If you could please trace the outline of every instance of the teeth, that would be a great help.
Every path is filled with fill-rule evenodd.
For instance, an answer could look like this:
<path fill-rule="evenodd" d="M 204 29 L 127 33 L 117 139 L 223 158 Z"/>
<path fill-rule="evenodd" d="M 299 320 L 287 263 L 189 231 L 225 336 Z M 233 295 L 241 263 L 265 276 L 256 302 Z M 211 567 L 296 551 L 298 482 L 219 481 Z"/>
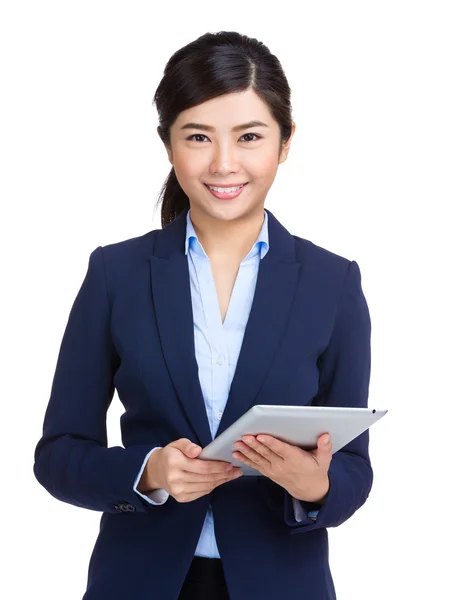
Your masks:
<path fill-rule="evenodd" d="M 225 188 L 221 187 L 207 186 L 211 189 L 220 193 L 228 192 L 229 193 L 235 192 L 243 187 L 243 185 L 235 187 L 229 187 Z"/>

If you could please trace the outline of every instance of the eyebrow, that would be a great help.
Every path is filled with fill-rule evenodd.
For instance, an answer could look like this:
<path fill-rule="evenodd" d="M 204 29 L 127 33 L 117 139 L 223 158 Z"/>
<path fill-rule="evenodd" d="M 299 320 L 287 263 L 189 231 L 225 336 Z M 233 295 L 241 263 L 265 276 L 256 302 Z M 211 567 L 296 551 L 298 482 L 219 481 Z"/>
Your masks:
<path fill-rule="evenodd" d="M 231 131 L 235 132 L 255 127 L 268 127 L 268 125 L 262 122 L 257 120 L 252 121 L 239 125 L 233 127 Z M 188 129 L 196 129 L 206 131 L 215 132 L 215 128 L 207 125 L 197 123 L 189 122 L 181 127 L 181 130 Z"/>

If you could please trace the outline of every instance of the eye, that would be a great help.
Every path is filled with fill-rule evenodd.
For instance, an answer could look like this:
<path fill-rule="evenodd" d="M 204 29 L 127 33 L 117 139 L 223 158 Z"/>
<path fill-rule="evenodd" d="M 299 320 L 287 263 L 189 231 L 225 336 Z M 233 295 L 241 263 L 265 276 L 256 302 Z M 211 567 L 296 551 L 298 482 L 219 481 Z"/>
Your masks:
<path fill-rule="evenodd" d="M 251 133 L 247 133 L 243 135 L 242 134 L 242 138 L 248 136 L 254 136 L 255 139 L 245 140 L 247 143 L 250 142 L 256 141 L 261 138 L 261 136 L 257 134 Z M 202 134 L 193 134 L 187 138 L 186 139 L 186 140 L 190 141 L 199 141 L 195 139 L 192 138 L 198 138 L 198 137 L 202 138 L 206 138 L 208 137 Z"/>
<path fill-rule="evenodd" d="M 203 138 L 207 137 L 201 134 L 194 134 L 185 139 L 191 141 L 199 141 L 195 139 L 196 140 L 192 139 L 194 138 L 200 137 Z"/>
<path fill-rule="evenodd" d="M 254 136 L 255 139 L 246 140 L 249 142 L 254 141 L 258 141 L 256 140 L 261 139 L 261 136 L 258 135 L 253 133 L 247 133 L 242 136 L 243 137 L 250 136 Z"/>

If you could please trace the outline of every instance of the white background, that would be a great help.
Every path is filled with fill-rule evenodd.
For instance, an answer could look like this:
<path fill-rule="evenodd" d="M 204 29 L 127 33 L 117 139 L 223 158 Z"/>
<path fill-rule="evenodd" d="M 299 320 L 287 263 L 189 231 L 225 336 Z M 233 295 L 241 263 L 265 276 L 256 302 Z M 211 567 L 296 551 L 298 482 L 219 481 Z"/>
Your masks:
<path fill-rule="evenodd" d="M 292 89 L 293 117 L 298 126 L 287 162 L 281 165 L 265 204 L 291 232 L 359 263 L 372 321 L 372 365 L 369 406 L 389 409 L 389 414 L 371 429 L 371 456 L 376 478 L 368 502 L 346 523 L 329 531 L 331 567 L 339 600 L 443 597 L 447 586 L 447 502 L 443 489 L 447 485 L 448 351 L 448 224 L 449 94 L 448 90 L 449 22 L 446 2 L 399 0 L 275 3 L 210 2 L 162 3 L 160 8 L 145 1 L 7 1 L 1 3 L 0 32 L 1 269 L 2 273 L 1 348 L 2 379 L 1 494 L 2 567 L 0 597 L 80 600 L 85 590 L 88 563 L 102 513 L 82 509 L 57 501 L 33 478 L 33 452 L 40 435 L 59 349 L 69 312 L 84 277 L 90 252 L 98 246 L 120 241 L 160 227 L 160 210 L 154 211 L 158 193 L 171 167 L 156 132 L 157 114 L 151 100 L 171 54 L 207 31 L 235 30 L 260 39 L 280 59 Z M 108 415 L 109 446 L 121 445 L 119 420 L 123 408 L 116 394 Z"/>

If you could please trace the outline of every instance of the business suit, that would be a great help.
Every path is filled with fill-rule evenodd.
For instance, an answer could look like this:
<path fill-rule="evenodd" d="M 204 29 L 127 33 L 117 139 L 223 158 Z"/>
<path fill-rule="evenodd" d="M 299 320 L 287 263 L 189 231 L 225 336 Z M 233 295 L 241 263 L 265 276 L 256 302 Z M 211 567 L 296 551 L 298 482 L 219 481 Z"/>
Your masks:
<path fill-rule="evenodd" d="M 213 506 L 215 531 L 231 600 L 284 597 L 317 600 L 336 598 L 328 563 L 327 528 L 344 522 L 365 502 L 373 483 L 368 451 L 368 431 L 334 455 L 329 470 L 330 492 L 315 521 L 307 519 L 298 523 L 294 517 L 292 498 L 285 490 L 265 477 L 243 477 L 215 489 L 211 494 L 189 503 L 177 503 L 171 496 L 163 506 L 149 505 L 132 489 L 135 478 L 148 451 L 184 436 L 204 447 L 212 440 L 199 384 L 193 345 L 192 314 L 184 241 L 187 210 L 168 226 L 131 240 L 96 249 L 90 257 L 87 275 L 73 306 L 61 346 L 42 436 L 35 450 L 35 475 L 45 488 L 58 499 L 86 508 L 102 511 L 99 534 L 89 566 L 89 580 L 85 600 L 122 598 L 176 600 L 191 562 L 209 503 Z M 289 233 L 269 211 L 270 251 L 260 265 L 254 299 L 230 392 L 217 436 L 253 404 L 322 404 L 338 406 L 367 406 L 370 369 L 370 317 L 361 287 L 359 265 Z M 116 387 L 126 412 L 121 418 L 123 447 L 107 448 L 105 415 Z"/>
<path fill-rule="evenodd" d="M 219 300 L 220 283 L 215 280 L 211 262 L 198 237 L 188 209 L 186 216 L 185 251 L 188 265 L 194 336 L 195 357 L 198 367 L 198 377 L 212 438 L 216 438 L 216 433 L 227 402 L 253 300 L 260 263 L 269 251 L 270 247 L 268 228 L 269 219 L 267 211 L 264 209 L 264 220 L 258 236 L 251 249 L 240 262 L 238 272 L 235 278 L 224 319 L 220 311 Z M 213 509 L 209 506 L 202 532 L 195 553 L 197 557 L 220 558 L 214 532 Z M 137 488 L 148 459 L 158 446 L 149 452 L 136 479 L 134 489 L 145 501 L 161 505 L 168 499 L 169 495 L 163 488 L 142 495 Z M 308 516 L 314 519 L 317 512 L 309 510 L 298 499 L 293 499 L 295 517 L 299 522 Z"/>

